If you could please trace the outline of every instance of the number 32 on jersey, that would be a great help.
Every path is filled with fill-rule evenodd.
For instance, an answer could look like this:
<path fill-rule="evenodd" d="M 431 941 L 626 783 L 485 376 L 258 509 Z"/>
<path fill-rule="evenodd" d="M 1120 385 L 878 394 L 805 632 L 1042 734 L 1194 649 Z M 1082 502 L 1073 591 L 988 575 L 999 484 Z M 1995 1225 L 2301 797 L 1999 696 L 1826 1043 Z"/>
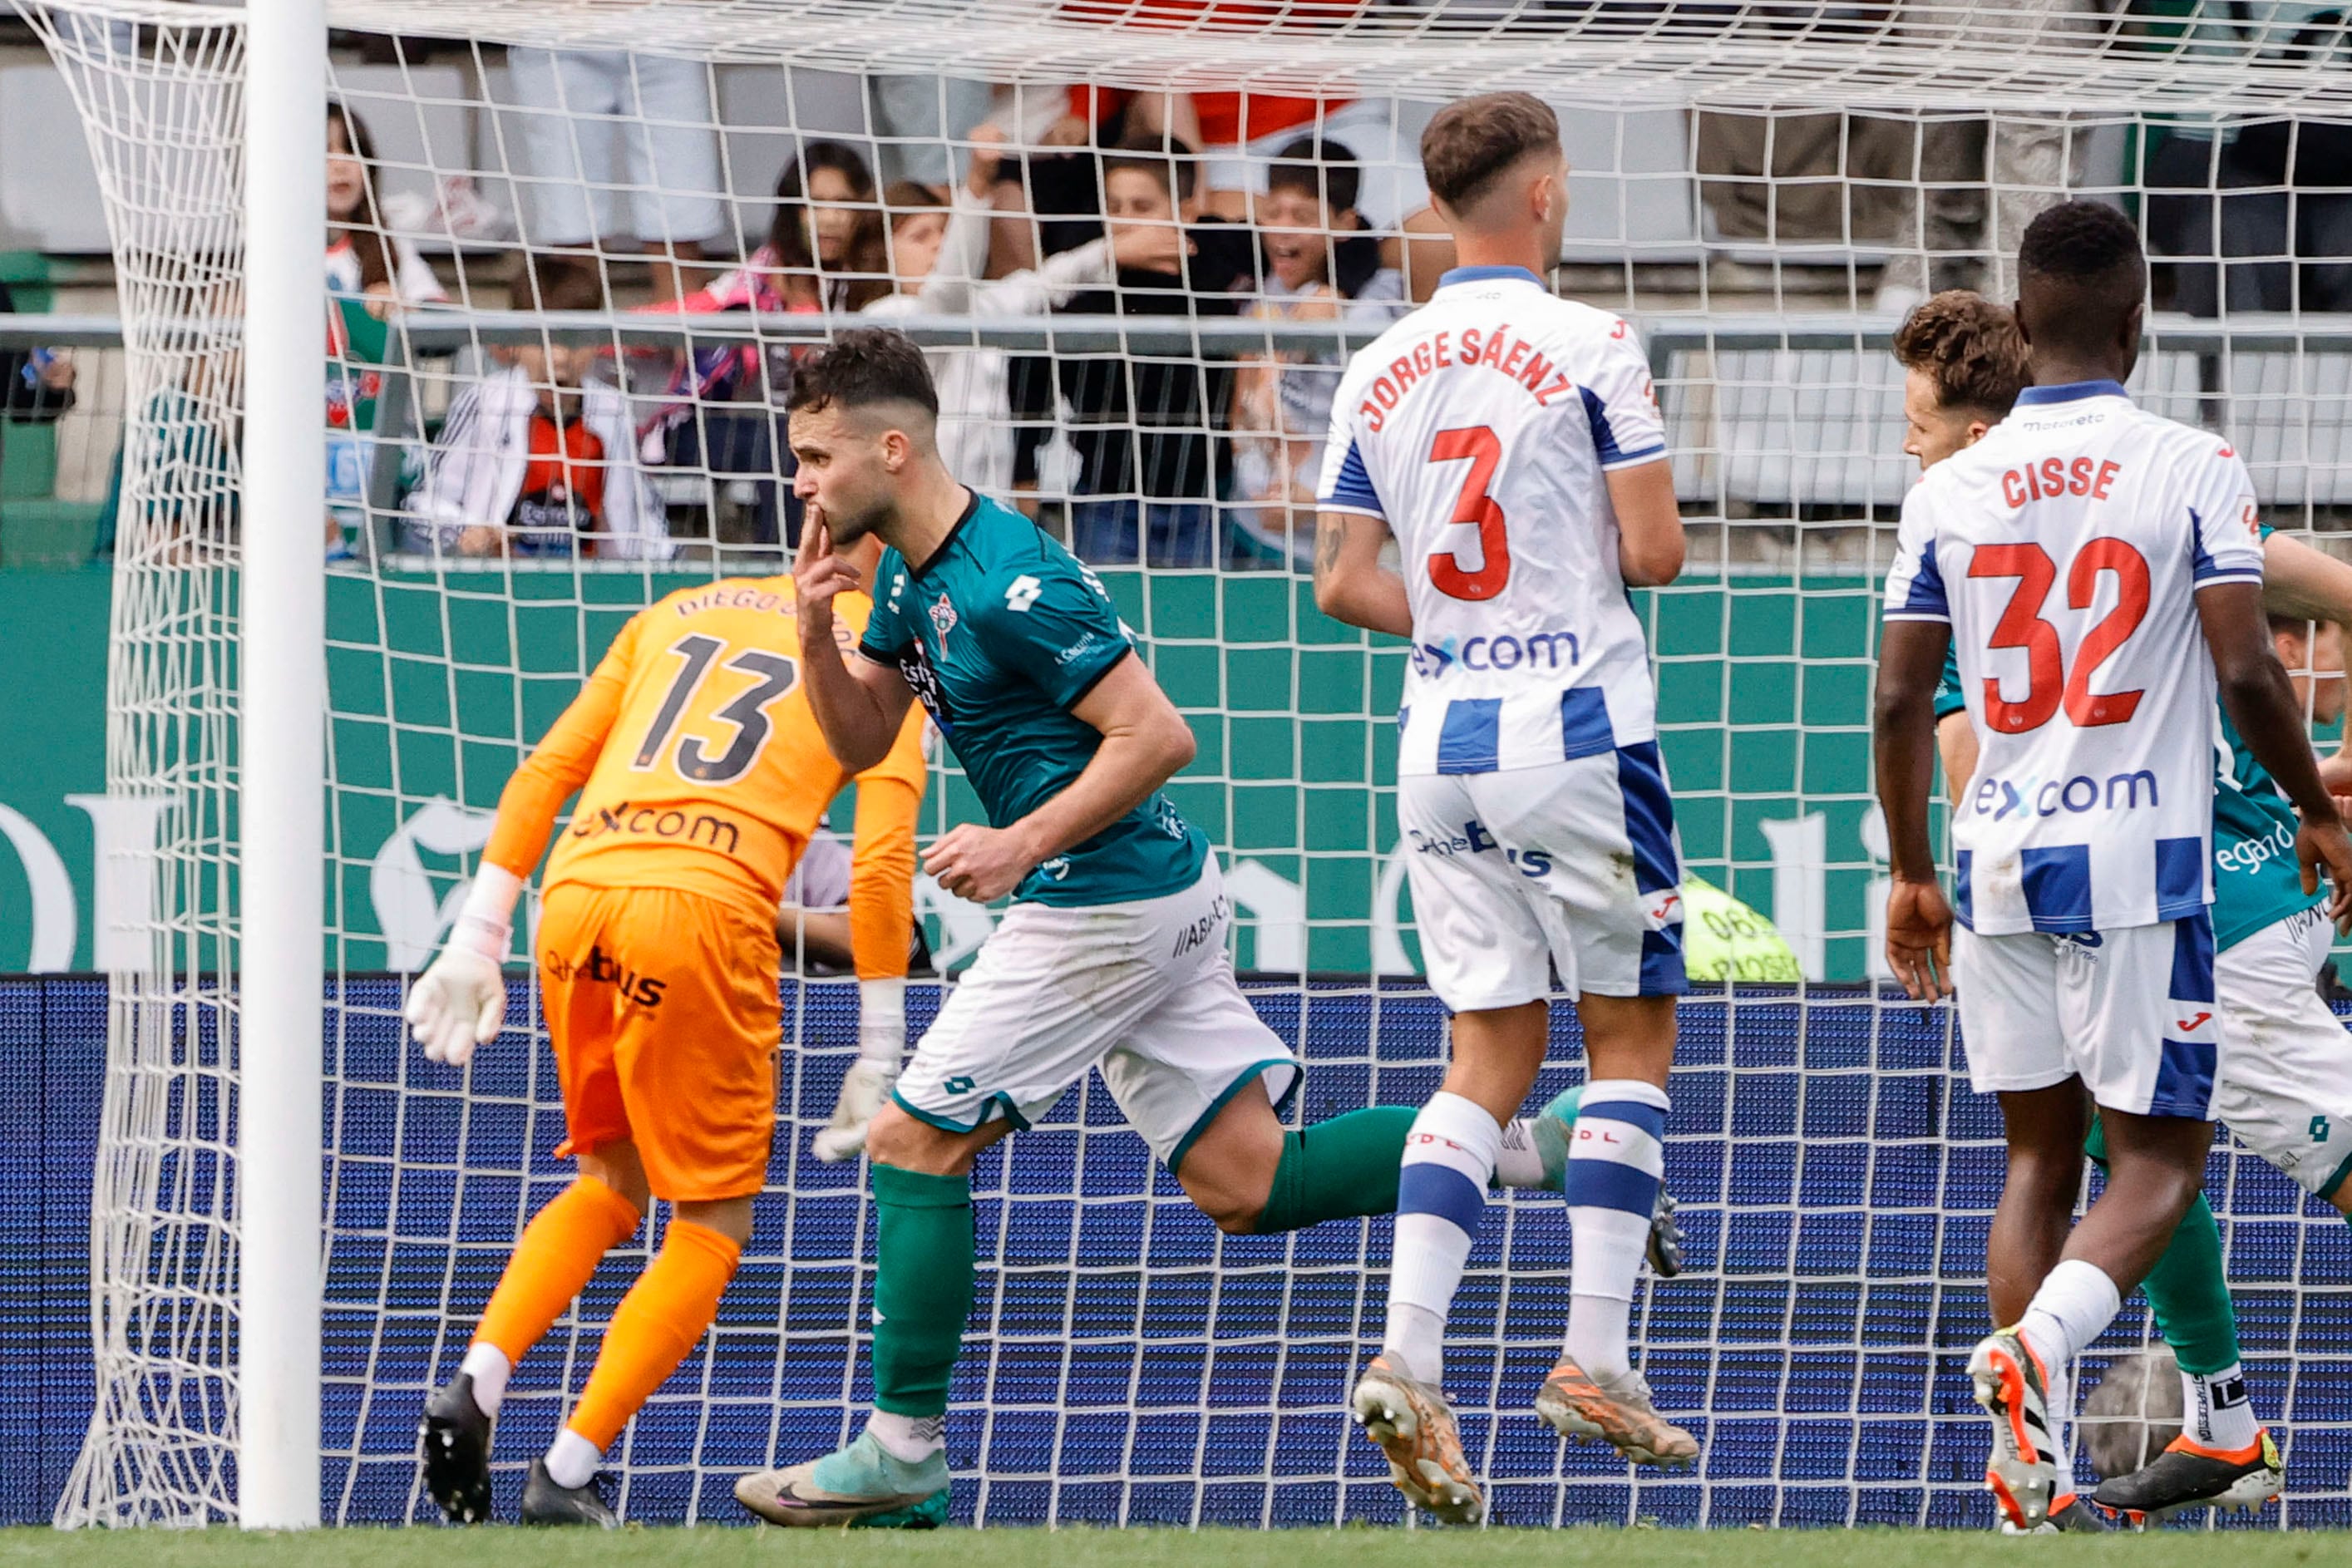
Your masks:
<path fill-rule="evenodd" d="M 2005 698 L 2000 679 L 1988 674 L 1983 680 L 1985 721 L 2002 733 L 2020 733 L 2038 729 L 2063 709 L 2078 729 L 2126 723 L 2140 705 L 2143 689 L 2103 693 L 2091 690 L 2095 674 L 2128 640 L 2146 616 L 2150 603 L 2150 572 L 2140 551 L 2119 538 L 2102 536 L 2086 542 L 2064 572 L 2066 604 L 2080 612 L 2096 604 L 2103 576 L 2115 579 L 2116 596 L 2114 605 L 2084 635 L 2069 672 L 2057 627 L 2042 616 L 2059 577 L 2058 565 L 2041 545 L 2031 542 L 1977 546 L 1970 554 L 1969 579 L 2013 579 L 2015 586 L 1988 640 L 1988 649 L 2024 651 L 2028 683 L 2021 700 Z"/>

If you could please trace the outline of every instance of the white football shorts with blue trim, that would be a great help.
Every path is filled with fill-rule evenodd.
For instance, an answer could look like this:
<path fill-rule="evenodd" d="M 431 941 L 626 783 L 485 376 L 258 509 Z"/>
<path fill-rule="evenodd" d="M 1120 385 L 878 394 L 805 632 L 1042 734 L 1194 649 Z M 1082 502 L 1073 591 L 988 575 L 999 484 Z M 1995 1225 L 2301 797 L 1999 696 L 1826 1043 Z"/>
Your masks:
<path fill-rule="evenodd" d="M 1687 988 L 1683 963 L 1679 847 L 1664 770 L 1654 742 L 1642 742 L 1554 763 L 1500 771 L 1406 775 L 1399 780 L 1398 812 L 1423 963 L 1433 991 L 1453 1013 L 1511 1007 L 1550 996 L 1553 969 L 1567 992 L 1620 997 L 1681 994 Z"/>
<path fill-rule="evenodd" d="M 2079 1076 L 2098 1106 L 2127 1113 L 2212 1120 L 2214 1092 L 2226 1051 L 2215 989 L 2214 941 L 2209 910 L 2188 918 L 2097 932 L 1980 935 L 1964 927 L 1955 931 L 1953 958 L 1963 1039 L 1972 1086 L 1980 1093 L 2037 1089 Z"/>
<path fill-rule="evenodd" d="M 1238 987 L 1227 944 L 1230 908 L 1213 855 L 1192 888 L 1162 898 L 1088 907 L 1013 904 L 954 987 L 903 1072 L 893 1096 L 902 1110 L 938 1128 L 966 1131 L 1000 1117 L 1025 1129 L 1097 1063 L 1109 1091 L 1132 1127 L 1171 1170 L 1229 1100 L 1258 1081 L 1277 1109 L 1286 1104 L 1303 1077 L 1294 1054 L 1260 1018 Z"/>
<path fill-rule="evenodd" d="M 2315 977 L 2332 945 L 2334 930 L 2320 908 L 2291 914 L 2221 952 L 2215 963 L 2227 1062 L 2214 1096 L 2214 1112 L 2240 1142 L 2315 1196 L 2332 1202 L 2352 1172 L 2352 1037 L 2316 990 Z"/>

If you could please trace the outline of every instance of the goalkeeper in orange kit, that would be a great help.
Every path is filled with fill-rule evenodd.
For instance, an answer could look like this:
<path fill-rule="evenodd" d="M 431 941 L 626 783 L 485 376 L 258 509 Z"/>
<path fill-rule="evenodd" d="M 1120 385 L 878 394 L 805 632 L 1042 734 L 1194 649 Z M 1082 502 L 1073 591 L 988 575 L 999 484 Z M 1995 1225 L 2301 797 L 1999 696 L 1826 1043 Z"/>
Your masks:
<path fill-rule="evenodd" d="M 749 1236 L 772 1142 L 779 1031 L 777 909 L 788 878 L 828 805 L 848 782 L 826 748 L 798 680 L 794 590 L 790 579 L 729 579 L 670 595 L 629 620 L 578 696 L 503 791 L 493 832 L 446 948 L 413 986 L 405 1015 L 429 1058 L 459 1067 L 504 1027 L 504 962 L 515 904 L 572 792 L 581 799 L 548 864 L 537 943 L 543 1007 L 558 1065 L 575 1180 L 526 1227 L 453 1381 L 428 1398 L 420 1428 L 426 1489 L 453 1521 L 488 1518 L 490 1433 L 512 1368 L 586 1284 L 605 1252 L 633 1237 L 653 1196 L 673 1205 L 661 1249 L 615 1311 L 590 1378 L 548 1454 L 532 1465 L 520 1506 L 524 1523 L 617 1523 L 595 1484 L 603 1451 L 707 1331 Z M 896 1076 L 902 1049 L 916 818 L 925 777 L 920 714 L 910 715 L 884 763 L 857 777 L 851 936 L 862 993 L 861 1053 L 816 1152 L 828 1160 L 852 1157 Z M 842 630 L 854 638 L 872 605 L 861 598 Z"/>

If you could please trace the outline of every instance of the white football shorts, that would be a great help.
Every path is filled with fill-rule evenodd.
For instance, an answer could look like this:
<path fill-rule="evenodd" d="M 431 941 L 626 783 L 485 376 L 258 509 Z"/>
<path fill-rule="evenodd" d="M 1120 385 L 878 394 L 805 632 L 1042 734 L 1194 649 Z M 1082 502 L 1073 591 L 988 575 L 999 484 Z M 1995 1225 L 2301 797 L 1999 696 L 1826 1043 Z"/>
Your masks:
<path fill-rule="evenodd" d="M 2314 1195 L 2331 1202 L 2352 1170 L 2352 1036 L 2316 991 L 2315 975 L 2332 946 L 2333 928 L 2318 907 L 2287 916 L 2219 953 L 2216 973 L 2227 1067 L 2216 1089 L 2213 1111 L 2242 1143 Z"/>
<path fill-rule="evenodd" d="M 1297 1090 L 1304 1069 L 1240 992 L 1227 946 L 1230 909 L 1213 856 L 1192 888 L 1154 900 L 1079 908 L 1016 903 L 1007 911 L 917 1046 L 893 1096 L 903 1110 L 933 1126 L 962 1132 L 1001 1117 L 1024 1129 L 1095 1065 L 1129 1123 L 1172 1172 L 1195 1139 L 1234 1096 L 1258 1082 L 1279 1110 Z"/>
<path fill-rule="evenodd" d="M 2097 1105 L 2129 1113 L 2213 1120 L 2213 1096 L 2225 1048 L 2215 990 L 2213 934 L 2208 910 L 2192 918 L 2099 932 L 1979 935 L 1963 927 L 1955 932 L 1954 963 L 1960 1018 L 1971 1083 L 1981 1093 L 2038 1089 L 2080 1075 Z"/>
<path fill-rule="evenodd" d="M 1682 994 L 1685 990 L 1679 851 L 1666 781 L 1654 742 L 1539 766 L 1493 772 L 1404 776 L 1399 780 L 1398 811 L 1424 968 L 1435 995 L 1453 1012 L 1507 1008 L 1549 996 L 1553 968 L 1567 992 L 1618 997 Z"/>

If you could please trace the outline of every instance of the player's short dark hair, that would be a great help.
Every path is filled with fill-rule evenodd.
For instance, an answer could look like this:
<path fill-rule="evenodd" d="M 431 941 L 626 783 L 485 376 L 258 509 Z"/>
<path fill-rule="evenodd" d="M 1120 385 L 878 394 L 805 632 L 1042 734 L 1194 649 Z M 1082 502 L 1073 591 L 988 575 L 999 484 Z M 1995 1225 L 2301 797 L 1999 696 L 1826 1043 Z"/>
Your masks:
<path fill-rule="evenodd" d="M 1448 104 L 1433 118 L 1423 132 L 1419 148 L 1429 194 L 1456 211 L 1483 194 L 1505 171 L 1531 154 L 1557 153 L 1560 146 L 1558 116 L 1541 100 L 1520 90 L 1477 95 Z"/>
<path fill-rule="evenodd" d="M 1105 183 L 1112 173 L 1121 170 L 1139 171 L 1156 180 L 1175 205 L 1192 198 L 1199 177 L 1195 150 L 1182 139 L 1171 133 L 1138 132 L 1123 137 L 1106 152 L 1100 163 Z"/>
<path fill-rule="evenodd" d="M 2301 638 L 2313 638 L 2330 623 L 2324 621 L 2315 622 L 2312 617 L 2272 612 L 2268 616 L 2269 628 L 2273 636 L 2289 635 Z"/>
<path fill-rule="evenodd" d="M 1925 373 L 1935 385 L 1939 408 L 1983 414 L 1995 420 L 2005 417 L 2030 380 L 2027 347 L 2011 310 L 1969 289 L 1948 289 L 1933 295 L 1914 309 L 1893 337 L 1894 354 L 1905 369 Z"/>
<path fill-rule="evenodd" d="M 1338 142 L 1305 135 L 1282 147 L 1267 172 L 1268 190 L 1292 190 L 1327 200 L 1333 212 L 1354 210 L 1360 190 L 1360 170 L 1349 150 Z"/>
<path fill-rule="evenodd" d="M 936 417 L 940 404 L 926 359 L 910 339 L 898 331 L 869 328 L 846 331 L 795 364 L 787 407 L 788 413 L 817 412 L 833 405 L 847 410 L 890 403 L 912 403 Z"/>
<path fill-rule="evenodd" d="M 2145 258 L 2138 234 L 2131 220 L 2119 208 L 2095 202 L 2072 199 L 2045 209 L 2033 219 L 2021 239 L 2018 260 L 2021 277 L 2037 276 L 2080 285 L 2103 286 L 2127 275 L 2136 280 L 2145 268 Z"/>

